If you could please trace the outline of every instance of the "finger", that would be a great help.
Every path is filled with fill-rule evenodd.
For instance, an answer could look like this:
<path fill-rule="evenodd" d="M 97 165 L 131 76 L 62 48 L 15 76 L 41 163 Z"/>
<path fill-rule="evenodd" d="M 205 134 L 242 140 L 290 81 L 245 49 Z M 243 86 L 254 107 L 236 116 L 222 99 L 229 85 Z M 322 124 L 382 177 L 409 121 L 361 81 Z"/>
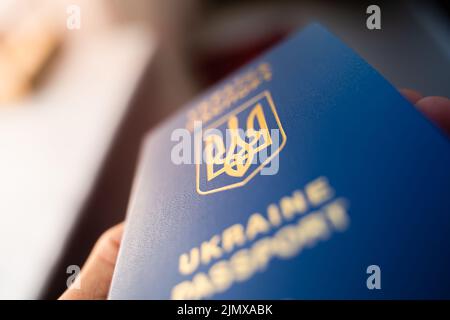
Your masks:
<path fill-rule="evenodd" d="M 416 104 L 416 107 L 425 114 L 428 118 L 439 126 L 445 132 L 450 136 L 450 99 L 443 97 L 431 96 L 420 99 Z"/>
<path fill-rule="evenodd" d="M 63 300 L 78 300 L 106 299 L 111 282 L 115 264 L 117 259 L 120 243 L 123 232 L 123 222 L 108 230 L 99 238 L 81 271 L 79 277 L 74 284 L 64 292 L 60 299 Z"/>
<path fill-rule="evenodd" d="M 404 89 L 400 89 L 400 93 L 409 101 L 413 104 L 414 104 L 422 98 L 424 97 L 417 91 L 411 89 L 403 88 Z"/>

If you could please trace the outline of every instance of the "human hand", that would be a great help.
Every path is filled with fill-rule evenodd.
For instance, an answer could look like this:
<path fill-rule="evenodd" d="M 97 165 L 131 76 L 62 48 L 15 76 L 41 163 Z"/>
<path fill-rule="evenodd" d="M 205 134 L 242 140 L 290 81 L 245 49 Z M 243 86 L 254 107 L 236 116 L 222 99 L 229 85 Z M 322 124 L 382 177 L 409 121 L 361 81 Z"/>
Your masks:
<path fill-rule="evenodd" d="M 400 91 L 406 99 L 416 106 L 418 110 L 422 112 L 422 113 L 439 127 L 450 137 L 450 99 L 445 97 L 433 96 L 424 97 L 416 91 L 409 89 L 401 89 Z"/>
<path fill-rule="evenodd" d="M 82 269 L 75 283 L 70 287 L 60 296 L 59 300 L 102 300 L 106 299 L 109 290 L 123 232 L 124 227 L 124 223 L 122 222 L 103 233 L 97 241 Z"/>
<path fill-rule="evenodd" d="M 66 290 L 59 299 L 63 300 L 84 299 L 106 299 L 109 290 L 123 232 L 124 224 L 120 223 L 107 231 L 99 238 L 80 273 L 80 288 L 71 287 Z M 418 92 L 408 89 L 403 89 L 399 91 L 426 116 L 450 136 L 450 99 L 443 97 L 423 97 Z"/>

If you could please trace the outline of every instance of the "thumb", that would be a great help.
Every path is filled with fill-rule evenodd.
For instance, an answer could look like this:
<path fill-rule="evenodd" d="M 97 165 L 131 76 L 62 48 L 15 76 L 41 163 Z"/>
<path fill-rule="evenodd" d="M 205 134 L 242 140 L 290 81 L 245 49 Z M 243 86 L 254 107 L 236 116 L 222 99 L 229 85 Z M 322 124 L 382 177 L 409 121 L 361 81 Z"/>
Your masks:
<path fill-rule="evenodd" d="M 98 240 L 88 258 L 75 282 L 61 295 L 60 300 L 76 300 L 106 299 L 109 290 L 123 232 L 124 224 L 120 223 L 106 231 Z"/>

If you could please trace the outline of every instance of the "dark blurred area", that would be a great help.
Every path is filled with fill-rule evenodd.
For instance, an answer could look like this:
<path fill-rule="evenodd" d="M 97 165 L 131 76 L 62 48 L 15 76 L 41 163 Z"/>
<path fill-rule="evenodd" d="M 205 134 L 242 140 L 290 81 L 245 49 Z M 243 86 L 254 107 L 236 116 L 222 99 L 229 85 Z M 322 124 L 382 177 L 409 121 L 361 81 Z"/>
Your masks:
<path fill-rule="evenodd" d="M 43 271 L 35 272 L 41 279 L 35 282 L 33 291 L 22 290 L 15 293 L 14 297 L 55 299 L 65 290 L 68 265 L 82 265 L 99 235 L 108 228 L 124 219 L 142 139 L 148 131 L 207 87 L 212 85 L 294 31 L 312 22 L 319 22 L 347 43 L 397 87 L 409 87 L 428 95 L 450 96 L 449 76 L 450 48 L 449 5 L 447 1 L 378 1 L 382 14 L 382 30 L 370 30 L 366 28 L 366 7 L 373 3 L 366 1 L 269 1 L 206 0 L 200 1 L 153 0 L 111 1 L 70 1 L 79 5 L 83 12 L 92 12 L 86 16 L 82 15 L 82 28 L 77 31 L 56 32 L 45 46 L 42 61 L 47 60 L 38 85 L 28 85 L 28 78 L 42 71 L 33 71 L 19 81 L 18 89 L 6 103 L 4 119 L 13 116 L 22 119 L 15 113 L 33 109 L 34 100 L 46 104 L 39 91 L 43 87 L 55 96 L 51 73 L 66 66 L 61 56 L 71 50 L 71 42 L 97 34 L 109 39 L 116 36 L 115 31 L 132 27 L 139 29 L 139 36 L 149 40 L 151 49 L 144 49 L 136 45 L 139 58 L 131 54 L 122 64 L 112 61 L 100 71 L 122 78 L 128 73 L 133 74 L 126 98 L 111 98 L 116 89 L 105 86 L 93 91 L 76 88 L 76 97 L 83 96 L 79 104 L 94 100 L 93 108 L 102 102 L 93 98 L 98 90 L 105 90 L 105 95 L 116 101 L 122 101 L 118 107 L 117 118 L 108 128 L 109 135 L 103 138 L 102 144 L 90 146 L 100 153 L 88 171 L 81 171 L 75 175 L 89 175 L 90 179 L 79 186 L 85 193 L 74 200 L 70 198 L 71 190 L 67 199 L 73 209 L 70 217 L 64 218 L 65 212 L 59 212 L 60 224 L 50 222 L 38 228 L 46 228 L 36 238 L 49 237 L 49 242 L 59 241 L 60 246 L 45 255 L 50 259 Z M 1 264 L 30 263 L 35 262 L 18 259 L 11 261 L 7 256 L 2 258 Z M 12 230 L 30 222 L 10 220 Z M 14 283 L 20 274 L 11 275 L 8 270 L 14 269 L 14 265 L 1 271 L 7 273 Z M 64 7 L 69 2 L 62 4 L 62 17 L 55 18 L 56 25 L 66 18 Z M 94 140 L 93 130 L 89 135 L 79 134 L 79 139 Z M 78 138 L 77 127 L 82 133 L 84 124 L 74 124 L 74 133 Z M 110 45 L 113 50 L 127 44 L 119 41 Z M 0 133 L 11 129 L 5 123 L 0 123 Z M 62 223 L 64 232 L 50 236 Z M 64 102 L 66 91 L 63 87 L 58 95 Z M 130 71 L 128 63 L 142 61 Z M 20 255 L 27 255 L 25 242 L 20 250 Z M 10 252 L 16 251 L 13 240 L 9 246 Z M 95 58 L 102 60 L 109 49 Z M 5 287 L 1 298 L 9 298 Z M 61 113 L 58 123 L 68 118 Z M 37 250 L 45 250 L 45 242 Z M 111 112 L 112 108 L 106 108 L 102 112 Z M 85 152 L 86 159 L 90 154 L 90 149 Z M 39 1 L 31 1 L 35 7 Z M 104 114 L 98 113 L 97 117 L 102 118 Z M 80 148 L 87 144 L 81 141 Z M 96 11 L 90 7 L 101 7 Z M 48 193 L 50 201 L 54 195 Z"/>

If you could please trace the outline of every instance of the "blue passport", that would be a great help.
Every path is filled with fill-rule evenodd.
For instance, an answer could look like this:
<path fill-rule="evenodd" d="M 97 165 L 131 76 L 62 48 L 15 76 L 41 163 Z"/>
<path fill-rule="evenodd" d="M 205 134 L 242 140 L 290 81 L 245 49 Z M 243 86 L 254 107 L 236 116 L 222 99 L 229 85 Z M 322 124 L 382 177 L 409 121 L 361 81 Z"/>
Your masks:
<path fill-rule="evenodd" d="M 127 216 L 126 227 L 109 295 L 113 299 L 368 299 L 450 298 L 450 140 L 400 95 L 396 89 L 351 49 L 319 25 L 314 24 L 302 30 L 209 90 L 152 131 L 145 139 Z"/>

